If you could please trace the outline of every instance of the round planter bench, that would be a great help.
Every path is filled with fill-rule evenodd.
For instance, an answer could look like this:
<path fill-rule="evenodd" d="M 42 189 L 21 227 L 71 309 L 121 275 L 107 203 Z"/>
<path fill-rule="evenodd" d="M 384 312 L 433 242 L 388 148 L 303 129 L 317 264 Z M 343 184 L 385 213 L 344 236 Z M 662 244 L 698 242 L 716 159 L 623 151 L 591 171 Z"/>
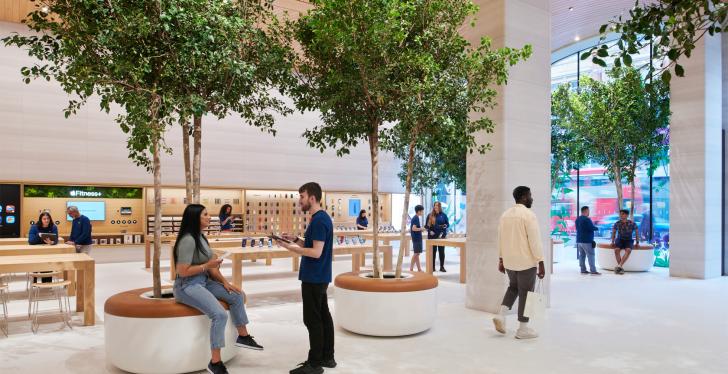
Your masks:
<path fill-rule="evenodd" d="M 411 273 L 402 273 L 407 278 L 397 279 L 373 279 L 365 277 L 372 272 L 350 272 L 338 275 L 335 279 L 335 314 L 338 325 L 347 330 L 358 334 L 374 336 L 402 336 L 415 334 L 428 330 L 433 326 L 437 309 L 437 291 L 438 281 L 435 276 L 423 272 Z"/>
<path fill-rule="evenodd" d="M 558 263 L 563 261 L 565 253 L 565 248 L 564 241 L 559 239 L 555 239 L 554 241 L 553 239 L 553 263 Z"/>
<path fill-rule="evenodd" d="M 141 296 L 151 291 L 151 287 L 119 293 L 108 299 L 104 306 L 105 317 L 104 322 L 106 356 L 110 363 L 120 369 L 134 373 L 164 374 L 169 373 L 181 373 L 205 370 L 210 359 L 210 319 L 194 308 L 175 302 L 174 298 L 162 299 L 152 299 Z M 234 345 L 238 333 L 229 319 L 225 335 L 226 345 L 221 352 L 223 362 L 232 359 L 239 351 Z M 228 311 L 227 303 L 221 302 L 222 306 Z M 171 289 L 163 290 L 171 293 Z"/>
<path fill-rule="evenodd" d="M 651 245 L 645 245 L 641 244 L 633 249 L 629 258 L 624 267 L 624 271 L 637 272 L 643 272 L 651 270 L 655 261 L 654 247 Z M 610 243 L 598 243 L 596 256 L 598 265 L 601 269 L 612 270 L 617 265 L 613 248 Z M 623 251 L 621 255 L 625 255 Z"/>

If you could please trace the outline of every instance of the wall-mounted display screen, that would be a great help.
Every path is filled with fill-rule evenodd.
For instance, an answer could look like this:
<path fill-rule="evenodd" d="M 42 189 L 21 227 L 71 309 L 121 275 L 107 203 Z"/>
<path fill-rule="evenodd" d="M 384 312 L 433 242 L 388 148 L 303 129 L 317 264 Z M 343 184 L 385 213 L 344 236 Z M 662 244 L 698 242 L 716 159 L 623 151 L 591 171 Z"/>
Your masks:
<path fill-rule="evenodd" d="M 132 213 L 132 208 L 130 207 L 121 207 L 120 210 L 120 214 L 123 215 L 131 215 Z"/>
<path fill-rule="evenodd" d="M 20 221 L 19 217 L 20 211 L 20 185 L 14 184 L 0 184 L 0 238 L 16 238 L 20 236 Z"/>
<path fill-rule="evenodd" d="M 92 221 L 105 221 L 105 202 L 101 201 L 68 201 L 66 206 L 76 206 L 81 214 L 87 217 Z M 70 221 L 74 219 L 67 215 L 67 220 Z"/>
<path fill-rule="evenodd" d="M 349 202 L 349 217 L 358 217 L 359 213 L 361 209 L 361 200 L 359 199 L 350 199 Z"/>

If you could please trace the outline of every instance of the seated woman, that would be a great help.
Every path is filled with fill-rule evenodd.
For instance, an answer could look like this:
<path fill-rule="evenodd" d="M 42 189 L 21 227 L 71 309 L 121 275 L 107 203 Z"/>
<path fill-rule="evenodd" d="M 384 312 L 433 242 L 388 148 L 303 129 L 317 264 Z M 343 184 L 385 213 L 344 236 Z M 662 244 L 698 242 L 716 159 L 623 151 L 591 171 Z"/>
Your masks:
<path fill-rule="evenodd" d="M 218 269 L 222 261 L 212 251 L 206 238 L 202 233 L 210 224 L 210 217 L 205 207 L 198 204 L 189 204 L 184 211 L 179 233 L 174 248 L 174 258 L 176 265 L 177 276 L 174 283 L 173 293 L 177 302 L 191 306 L 201 311 L 211 319 L 211 328 L 210 337 L 212 357 L 208 367 L 208 372 L 214 374 L 224 374 L 228 372 L 221 359 L 221 348 L 225 346 L 225 332 L 228 315 L 217 299 L 222 300 L 228 304 L 232 320 L 239 334 L 235 346 L 258 350 L 264 350 L 248 333 L 246 326 L 248 321 L 244 304 L 244 296 L 241 290 L 227 281 Z"/>
<path fill-rule="evenodd" d="M 359 215 L 356 220 L 356 226 L 358 230 L 366 230 L 368 227 L 368 220 L 366 216 L 366 210 L 362 209 L 359 214 Z"/>
<path fill-rule="evenodd" d="M 57 227 L 53 222 L 51 215 L 47 212 L 42 212 L 38 218 L 36 224 L 31 225 L 28 236 L 28 241 L 30 245 L 38 245 L 42 244 L 53 245 L 58 244 L 58 232 Z M 52 282 L 52 277 L 42 277 L 42 283 L 48 283 Z M 53 239 L 47 237 L 42 239 L 41 234 L 55 234 L 55 238 Z M 34 283 L 37 279 L 33 279 Z"/>

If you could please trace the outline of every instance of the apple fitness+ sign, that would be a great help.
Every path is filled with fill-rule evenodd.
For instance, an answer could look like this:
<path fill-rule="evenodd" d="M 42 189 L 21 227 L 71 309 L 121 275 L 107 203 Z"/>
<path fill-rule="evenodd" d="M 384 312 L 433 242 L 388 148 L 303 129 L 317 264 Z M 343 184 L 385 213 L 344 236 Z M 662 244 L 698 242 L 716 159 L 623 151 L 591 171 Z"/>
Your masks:
<path fill-rule="evenodd" d="M 35 197 L 50 198 L 100 198 L 123 199 L 142 199 L 143 195 L 143 188 L 127 187 L 105 187 L 83 186 L 58 186 L 36 185 L 24 185 L 24 197 L 29 198 Z"/>

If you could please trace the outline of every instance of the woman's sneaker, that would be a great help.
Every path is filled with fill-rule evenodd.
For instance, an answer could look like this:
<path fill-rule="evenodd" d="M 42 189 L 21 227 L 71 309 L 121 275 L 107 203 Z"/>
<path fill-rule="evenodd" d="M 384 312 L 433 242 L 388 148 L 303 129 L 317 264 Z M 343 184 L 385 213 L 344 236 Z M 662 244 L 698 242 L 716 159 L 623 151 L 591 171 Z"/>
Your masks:
<path fill-rule="evenodd" d="M 246 335 L 248 336 L 238 336 L 238 337 L 235 344 L 237 347 L 241 347 L 254 350 L 259 350 L 263 351 L 264 347 L 258 344 L 251 335 Z"/>
<path fill-rule="evenodd" d="M 212 362 L 209 363 L 207 368 L 207 372 L 211 374 L 228 374 L 228 372 L 225 366 L 222 361 L 213 364 Z"/>

